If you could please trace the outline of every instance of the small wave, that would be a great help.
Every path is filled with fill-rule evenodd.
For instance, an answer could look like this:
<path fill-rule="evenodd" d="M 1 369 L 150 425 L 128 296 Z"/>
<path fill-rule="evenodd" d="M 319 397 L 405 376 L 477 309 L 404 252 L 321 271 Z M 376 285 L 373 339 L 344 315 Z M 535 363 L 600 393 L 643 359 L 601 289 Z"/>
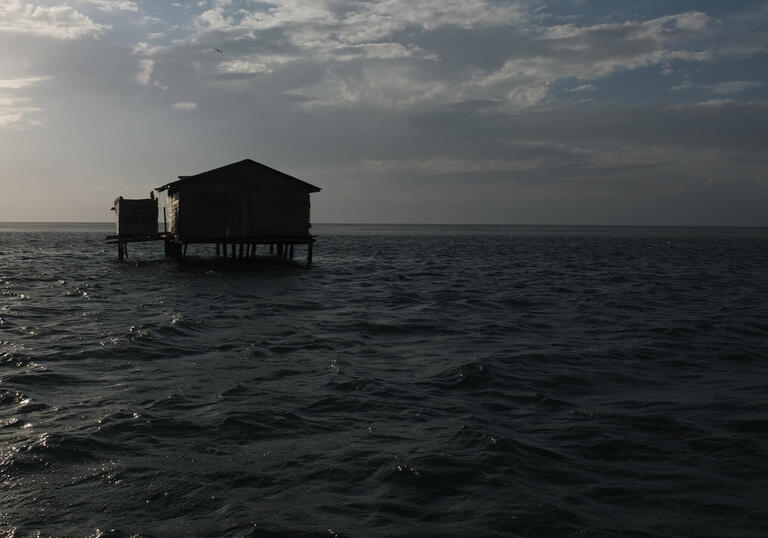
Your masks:
<path fill-rule="evenodd" d="M 448 368 L 430 377 L 421 383 L 434 387 L 451 390 L 477 390 L 491 387 L 494 383 L 495 379 L 494 375 L 487 361 L 472 361 Z"/>

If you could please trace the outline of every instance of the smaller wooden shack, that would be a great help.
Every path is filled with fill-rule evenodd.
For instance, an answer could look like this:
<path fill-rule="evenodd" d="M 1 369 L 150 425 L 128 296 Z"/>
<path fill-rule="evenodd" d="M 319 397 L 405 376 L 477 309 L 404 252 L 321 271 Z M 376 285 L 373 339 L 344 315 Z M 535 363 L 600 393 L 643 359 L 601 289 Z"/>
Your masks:
<path fill-rule="evenodd" d="M 144 199 L 128 199 L 121 196 L 114 201 L 114 205 L 112 209 L 116 214 L 116 235 L 124 237 L 134 237 L 156 235 L 158 232 L 158 201 L 151 192 L 150 198 Z"/>
<path fill-rule="evenodd" d="M 217 252 L 226 255 L 229 246 L 234 257 L 239 246 L 239 257 L 253 255 L 256 245 L 269 245 L 271 254 L 292 258 L 295 245 L 308 245 L 307 259 L 311 264 L 313 239 L 310 233 L 310 195 L 322 189 L 294 177 L 249 159 L 190 176 L 179 176 L 178 180 L 158 187 L 157 192 L 166 192 L 167 223 L 166 252 L 173 257 L 182 258 L 188 244 L 215 243 Z"/>
<path fill-rule="evenodd" d="M 118 256 L 121 261 L 127 258 L 127 244 L 131 242 L 148 241 L 156 240 L 162 238 L 158 232 L 158 201 L 152 192 L 148 199 L 128 199 L 121 196 L 116 199 L 112 208 L 116 215 L 116 235 L 107 236 L 107 241 L 118 244 Z"/>

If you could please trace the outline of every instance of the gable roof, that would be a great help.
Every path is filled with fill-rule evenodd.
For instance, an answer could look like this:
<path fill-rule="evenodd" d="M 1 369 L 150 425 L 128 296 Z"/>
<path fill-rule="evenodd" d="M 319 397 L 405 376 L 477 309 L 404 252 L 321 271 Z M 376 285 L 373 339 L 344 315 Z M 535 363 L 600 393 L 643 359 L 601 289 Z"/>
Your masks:
<path fill-rule="evenodd" d="M 240 161 L 191 176 L 178 176 L 178 180 L 159 187 L 155 189 L 159 192 L 175 187 L 183 182 L 195 181 L 199 179 L 204 179 L 221 174 L 226 174 L 226 172 L 236 168 L 245 167 L 249 167 L 255 172 L 267 172 L 275 174 L 287 180 L 295 182 L 301 185 L 310 193 L 318 192 L 322 189 L 285 173 L 249 159 L 245 159 Z"/>

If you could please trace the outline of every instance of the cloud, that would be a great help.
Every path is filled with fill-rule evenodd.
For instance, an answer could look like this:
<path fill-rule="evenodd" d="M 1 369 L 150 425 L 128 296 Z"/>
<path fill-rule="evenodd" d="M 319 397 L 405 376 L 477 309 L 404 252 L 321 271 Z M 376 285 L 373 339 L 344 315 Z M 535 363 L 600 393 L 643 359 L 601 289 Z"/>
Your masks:
<path fill-rule="evenodd" d="M 37 77 L 30 77 L 11 79 L 0 79 L 0 90 L 5 89 L 10 89 L 14 90 L 19 89 L 23 89 L 37 84 L 43 81 L 50 79 L 52 77 L 44 76 L 39 76 Z"/>
<path fill-rule="evenodd" d="M 139 68 L 138 72 L 136 73 L 134 77 L 136 81 L 145 86 L 150 84 L 151 79 L 155 64 L 155 60 L 144 58 L 139 60 L 138 64 Z"/>
<path fill-rule="evenodd" d="M 363 67 L 358 73 L 346 72 L 342 75 L 331 69 L 327 71 L 325 76 L 319 83 L 301 90 L 296 90 L 291 93 L 307 98 L 303 106 L 309 108 L 331 106 L 335 107 L 373 105 L 396 109 L 404 109 L 416 104 L 444 101 L 451 91 L 445 83 L 422 76 L 414 66 L 392 64 L 373 67 Z"/>
<path fill-rule="evenodd" d="M 226 3 L 218 2 L 195 18 L 194 24 L 198 32 L 193 40 L 199 43 L 227 39 L 236 46 L 226 48 L 228 54 L 241 50 L 247 41 L 258 41 L 260 36 L 268 36 L 283 50 L 274 51 L 279 59 L 274 62 L 272 55 L 262 50 L 258 61 L 230 58 L 224 72 L 233 73 L 241 65 L 243 75 L 271 71 L 273 63 L 280 64 L 289 50 L 294 60 L 349 61 L 364 59 L 384 59 L 417 58 L 436 61 L 436 55 L 413 45 L 387 39 L 409 28 L 428 32 L 447 26 L 468 29 L 487 27 L 499 27 L 518 23 L 525 19 L 525 11 L 519 1 L 502 5 L 486 0 L 386 0 L 378 2 L 363 2 L 320 0 L 274 0 L 260 9 L 249 11 L 237 9 Z"/>
<path fill-rule="evenodd" d="M 764 86 L 764 83 L 759 81 L 745 81 L 727 81 L 715 84 L 697 84 L 690 81 L 684 81 L 675 85 L 670 89 L 674 91 L 703 90 L 721 97 L 741 93 L 747 90 Z M 730 102 L 730 99 L 713 99 L 712 102 Z"/>
<path fill-rule="evenodd" d="M 43 109 L 33 105 L 31 99 L 18 96 L 19 90 L 27 90 L 52 77 L 38 76 L 9 79 L 0 79 L 0 128 L 9 127 L 32 127 L 42 125 L 39 116 Z"/>
<path fill-rule="evenodd" d="M 38 115 L 42 112 L 42 109 L 31 104 L 29 99 L 23 98 L 10 98 L 0 96 L 0 128 L 15 127 L 36 127 L 42 125 Z"/>
<path fill-rule="evenodd" d="M 470 100 L 501 100 L 514 110 L 554 103 L 553 89 L 564 80 L 571 82 L 568 93 L 596 91 L 595 82 L 618 73 L 656 66 L 667 75 L 681 70 L 680 64 L 708 62 L 747 50 L 736 36 L 723 30 L 724 24 L 699 10 L 643 19 L 631 18 L 594 24 L 545 24 L 558 18 L 547 17 L 545 5 L 540 1 L 446 0 L 383 0 L 371 3 L 348 0 L 277 0 L 266 2 L 203 1 L 187 26 L 193 33 L 162 47 L 144 46 L 137 54 L 155 61 L 151 77 L 170 87 L 170 72 L 175 78 L 186 68 L 186 77 L 227 89 L 266 88 L 289 97 L 299 97 L 303 107 L 376 105 L 398 109 Z"/>
<path fill-rule="evenodd" d="M 133 54 L 140 56 L 152 56 L 165 49 L 166 48 L 156 45 L 152 45 L 143 41 L 135 44 L 132 50 Z"/>
<path fill-rule="evenodd" d="M 425 159 L 381 160 L 366 160 L 362 162 L 362 166 L 372 171 L 390 174 L 399 174 L 406 172 L 429 176 L 492 172 L 509 172 L 530 169 L 532 164 L 522 161 L 509 161 L 498 159 L 464 159 L 449 155 L 441 155 Z"/>
<path fill-rule="evenodd" d="M 465 96 L 472 98 L 488 98 L 503 92 L 511 106 L 524 107 L 541 103 L 549 97 L 549 87 L 558 80 L 566 78 L 585 80 L 597 80 L 622 71 L 629 71 L 654 65 L 666 65 L 673 61 L 703 62 L 712 58 L 711 51 L 676 48 L 676 44 L 690 34 L 706 27 L 712 19 L 699 11 L 676 15 L 666 16 L 646 21 L 632 21 L 600 24 L 589 26 L 559 25 L 541 29 L 533 41 L 536 46 L 531 53 L 518 55 L 507 60 L 500 68 L 488 73 L 479 73 L 465 85 Z"/>
<path fill-rule="evenodd" d="M 138 7 L 135 2 L 128 0 L 78 0 L 82 3 L 95 5 L 99 10 L 108 12 L 117 11 L 123 11 L 138 12 Z"/>
<path fill-rule="evenodd" d="M 669 152 L 662 148 L 651 146 L 643 148 L 607 147 L 585 149 L 572 141 L 568 144 L 539 141 L 511 140 L 503 144 L 503 157 L 488 158 L 477 155 L 440 155 L 417 158 L 378 160 L 368 159 L 359 163 L 363 170 L 391 175 L 413 174 L 430 177 L 464 174 L 500 174 L 509 178 L 524 177 L 527 173 L 547 174 L 553 177 L 569 177 L 586 173 L 591 174 L 657 168 L 665 165 Z"/>
<path fill-rule="evenodd" d="M 515 24 L 527 18 L 523 2 L 512 2 L 500 4 L 486 0 L 383 0 L 376 2 L 342 2 L 327 0 L 275 0 L 262 9 L 244 13 L 229 8 L 230 2 L 217 4 L 197 17 L 196 23 L 199 28 L 209 30 L 225 30 L 230 32 L 251 31 L 290 27 L 297 28 L 334 29 L 337 33 L 330 35 L 319 31 L 308 34 L 301 32 L 293 36 L 299 41 L 320 37 L 350 44 L 367 42 L 380 39 L 411 27 L 429 31 L 445 26 L 454 26 L 467 29 Z"/>
<path fill-rule="evenodd" d="M 580 85 L 576 87 L 565 89 L 566 92 L 587 92 L 596 91 L 597 87 L 591 84 L 586 84 L 584 85 Z"/>
<path fill-rule="evenodd" d="M 670 89 L 673 91 L 685 91 L 693 89 L 698 87 L 697 85 L 690 81 L 684 81 L 675 85 Z"/>
<path fill-rule="evenodd" d="M 728 95 L 742 92 L 749 89 L 759 87 L 763 85 L 763 83 L 758 81 L 728 81 L 716 84 L 710 88 L 712 92 L 718 95 Z"/>
<path fill-rule="evenodd" d="M 87 37 L 97 37 L 111 27 L 106 25 L 94 22 L 91 18 L 67 5 L 56 5 L 49 8 L 20 0 L 4 0 L 0 5 L 0 33 L 8 33 L 18 35 L 31 35 L 66 40 L 81 39 Z"/>
<path fill-rule="evenodd" d="M 177 102 L 172 105 L 172 109 L 178 111 L 188 111 L 195 110 L 199 107 L 196 103 L 192 102 Z"/>
<path fill-rule="evenodd" d="M 653 104 L 634 105 L 601 103 L 586 105 L 572 103 L 515 112 L 506 112 L 490 105 L 446 108 L 433 113 L 423 113 L 413 117 L 421 140 L 431 140 L 440 137 L 440 151 L 463 156 L 468 152 L 490 156 L 510 153 L 509 144 L 499 144 L 500 140 L 515 140 L 521 136 L 557 147 L 615 147 L 620 154 L 628 148 L 677 148 L 687 151 L 700 151 L 704 149 L 764 151 L 763 142 L 768 136 L 768 102 L 738 103 L 720 100 L 704 106 Z M 533 150 L 542 151 L 542 145 L 516 146 L 512 149 L 527 154 Z M 523 156 L 515 152 L 515 159 Z M 543 160 L 548 160 L 553 156 L 547 155 Z"/>
<path fill-rule="evenodd" d="M 693 104 L 692 106 L 701 107 L 717 108 L 737 104 L 733 99 L 717 98 L 719 99 L 711 99 Z"/>
<path fill-rule="evenodd" d="M 684 43 L 691 35 L 706 29 L 714 20 L 703 12 L 690 12 L 644 20 L 605 23 L 583 26 L 572 24 L 541 27 L 521 3 L 496 4 L 485 0 L 458 1 L 421 0 L 417 1 L 393 0 L 365 3 L 295 0 L 280 0 L 263 10 L 243 12 L 218 4 L 197 17 L 198 41 L 214 35 L 227 36 L 238 46 L 231 48 L 233 56 L 217 68 L 220 73 L 250 75 L 274 72 L 279 66 L 311 59 L 325 63 L 350 62 L 350 67 L 327 69 L 325 81 L 297 93 L 340 105 L 367 103 L 401 107 L 423 102 L 424 88 L 428 86 L 430 98 L 439 97 L 445 101 L 472 99 L 501 99 L 517 109 L 534 106 L 548 101 L 552 84 L 562 79 L 597 80 L 619 72 L 660 64 L 666 69 L 672 61 L 700 62 L 712 59 L 712 52 L 705 47 L 695 49 Z M 401 32 L 413 30 L 416 39 L 442 28 L 452 28 L 455 33 L 495 27 L 509 28 L 509 42 L 517 44 L 500 66 L 488 70 L 466 65 L 462 71 L 451 73 L 446 69 L 406 67 L 405 62 L 439 62 L 444 59 L 439 50 L 429 50 L 415 44 L 402 42 Z M 261 50 L 257 55 L 237 53 L 243 41 L 254 40 L 269 31 L 283 50 Z M 373 70 L 355 63 L 362 60 L 390 61 L 390 65 Z M 396 81 L 382 80 L 376 71 L 397 71 Z M 584 84 L 571 91 L 592 91 L 594 85 Z M 334 86 L 337 92 L 335 98 L 328 95 Z M 486 52 L 477 51 L 478 63 Z M 433 81 L 423 79 L 433 72 Z"/>

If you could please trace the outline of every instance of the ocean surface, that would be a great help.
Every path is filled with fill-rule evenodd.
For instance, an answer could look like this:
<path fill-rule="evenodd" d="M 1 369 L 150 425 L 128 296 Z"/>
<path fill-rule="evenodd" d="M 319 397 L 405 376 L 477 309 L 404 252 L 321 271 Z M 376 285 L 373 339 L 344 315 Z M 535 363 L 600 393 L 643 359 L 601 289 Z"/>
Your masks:
<path fill-rule="evenodd" d="M 191 248 L 185 265 L 163 260 L 161 243 L 130 245 L 128 263 L 118 263 L 116 247 L 103 244 L 111 225 L 0 223 L 0 536 L 497 536 L 768 537 L 768 229 L 696 228 L 317 225 L 314 266 L 280 262 L 266 257 L 246 262 L 212 257 L 213 248 Z"/>

